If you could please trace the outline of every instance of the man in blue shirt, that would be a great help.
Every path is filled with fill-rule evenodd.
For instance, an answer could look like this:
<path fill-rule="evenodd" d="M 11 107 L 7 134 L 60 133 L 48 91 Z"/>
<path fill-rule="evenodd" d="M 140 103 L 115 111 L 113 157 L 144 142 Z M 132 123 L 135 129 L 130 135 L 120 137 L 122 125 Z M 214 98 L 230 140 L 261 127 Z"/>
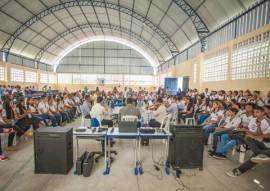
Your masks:
<path fill-rule="evenodd" d="M 176 97 L 172 97 L 171 100 L 171 105 L 170 105 L 168 109 L 167 107 L 167 112 L 170 113 L 172 113 L 173 115 L 173 113 L 178 111 L 178 108 L 176 103 L 177 99 Z"/>

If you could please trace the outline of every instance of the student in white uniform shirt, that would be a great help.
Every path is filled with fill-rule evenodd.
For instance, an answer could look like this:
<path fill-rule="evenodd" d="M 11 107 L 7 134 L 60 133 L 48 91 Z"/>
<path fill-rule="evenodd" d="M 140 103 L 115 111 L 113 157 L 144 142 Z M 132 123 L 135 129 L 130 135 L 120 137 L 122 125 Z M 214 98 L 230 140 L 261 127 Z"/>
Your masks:
<path fill-rule="evenodd" d="M 58 122 L 54 115 L 49 111 L 49 107 L 47 99 L 48 98 L 44 95 L 42 95 L 41 98 L 41 100 L 39 104 L 38 103 L 38 108 L 40 116 L 43 120 L 46 125 L 46 127 L 49 127 L 49 125 L 46 119 L 49 118 L 51 120 L 52 124 L 53 127 L 57 127 L 57 124 Z"/>
<path fill-rule="evenodd" d="M 72 117 L 76 119 L 77 118 L 76 113 L 76 107 L 74 107 L 74 106 L 70 104 L 70 99 L 69 101 L 68 95 L 69 94 L 65 93 L 63 95 L 63 102 L 65 107 L 69 109 L 70 109 L 71 115 L 74 116 Z"/>
<path fill-rule="evenodd" d="M 256 164 L 270 162 L 270 127 L 266 120 L 264 118 L 264 113 L 265 115 L 263 108 L 258 106 L 254 110 L 254 114 L 255 118 L 252 119 L 249 124 L 249 130 L 245 129 L 242 130 L 248 134 L 245 138 L 245 140 L 246 144 L 250 147 L 253 153 L 253 154 L 248 160 L 238 167 L 234 169 L 230 172 L 225 173 L 231 177 L 236 177 L 240 176 L 245 172 L 253 168 Z"/>
<path fill-rule="evenodd" d="M 149 126 L 152 127 L 160 127 L 162 122 L 166 115 L 167 111 L 166 112 L 166 108 L 163 104 L 163 102 L 162 98 L 158 98 L 157 101 L 156 105 L 158 106 L 157 110 L 155 111 L 153 111 L 153 115 L 154 119 L 151 119 L 149 122 Z"/>
<path fill-rule="evenodd" d="M 247 127 L 250 121 L 253 117 L 253 110 L 256 106 L 256 104 L 252 103 L 247 103 L 245 107 L 245 112 L 240 115 L 241 122 L 240 127 L 240 128 Z"/>
<path fill-rule="evenodd" d="M 65 107 L 63 100 L 63 97 L 58 97 L 56 101 L 57 101 L 57 105 L 58 109 L 60 112 L 62 116 L 62 118 L 68 122 L 73 121 L 75 121 L 74 118 L 73 114 L 72 116 L 72 112 L 69 108 Z"/>
<path fill-rule="evenodd" d="M 209 98 L 210 94 L 208 91 L 208 88 L 205 88 L 204 96 L 205 98 Z"/>
<path fill-rule="evenodd" d="M 215 155 L 215 150 L 217 149 L 218 139 L 221 136 L 225 134 L 228 134 L 230 131 L 235 130 L 238 128 L 241 122 L 241 119 L 235 115 L 238 113 L 238 110 L 234 108 L 229 108 L 228 111 L 229 115 L 226 119 L 224 123 L 220 125 L 216 128 L 214 133 L 213 134 L 213 143 L 212 150 L 210 151 L 208 151 L 214 155 Z"/>
<path fill-rule="evenodd" d="M 30 97 L 27 98 L 26 107 L 31 116 L 36 117 L 39 119 L 39 123 L 44 127 L 46 126 L 42 118 L 39 113 L 37 108 L 35 107 L 34 103 L 34 99 Z"/>
<path fill-rule="evenodd" d="M 204 124 L 201 125 L 205 125 L 203 127 L 204 130 L 205 128 L 204 137 L 204 144 L 207 145 L 208 140 L 210 133 L 213 133 L 218 126 L 218 125 L 220 121 L 224 115 L 222 111 L 220 110 L 221 106 L 221 103 L 218 101 L 214 101 L 213 104 L 213 109 L 210 115 L 210 116 Z"/>
<path fill-rule="evenodd" d="M 53 114 L 57 122 L 55 123 L 60 126 L 62 122 L 62 116 L 59 111 L 57 107 L 57 105 L 56 107 L 53 103 L 54 101 L 50 96 L 48 99 L 49 109 L 49 111 Z"/>

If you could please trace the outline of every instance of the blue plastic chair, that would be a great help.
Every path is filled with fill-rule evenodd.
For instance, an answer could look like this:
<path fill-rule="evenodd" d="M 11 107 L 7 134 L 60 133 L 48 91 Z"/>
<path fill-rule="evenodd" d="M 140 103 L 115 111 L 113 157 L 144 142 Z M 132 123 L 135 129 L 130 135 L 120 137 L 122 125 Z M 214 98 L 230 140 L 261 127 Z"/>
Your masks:
<path fill-rule="evenodd" d="M 91 127 L 99 127 L 100 125 L 98 120 L 96 119 L 98 118 L 91 118 Z"/>

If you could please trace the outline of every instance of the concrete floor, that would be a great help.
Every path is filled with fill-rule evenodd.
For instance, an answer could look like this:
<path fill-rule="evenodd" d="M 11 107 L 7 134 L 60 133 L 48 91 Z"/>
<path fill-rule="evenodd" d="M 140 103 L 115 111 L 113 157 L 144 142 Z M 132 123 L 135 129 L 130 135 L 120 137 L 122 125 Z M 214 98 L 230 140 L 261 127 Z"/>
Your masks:
<path fill-rule="evenodd" d="M 229 177 L 224 173 L 239 165 L 236 161 L 238 157 L 229 155 L 229 160 L 218 160 L 208 157 L 207 152 L 210 147 L 205 147 L 204 158 L 204 170 L 192 169 L 184 170 L 180 180 L 175 180 L 173 174 L 166 175 L 164 170 L 156 171 L 153 166 L 151 145 L 142 148 L 142 162 L 144 171 L 143 175 L 135 176 L 133 172 L 133 151 L 134 141 L 130 140 L 118 140 L 114 148 L 118 153 L 112 165 L 110 175 L 103 176 L 104 166 L 103 159 L 98 163 L 95 164 L 90 177 L 86 177 L 78 176 L 73 174 L 74 166 L 67 175 L 34 174 L 33 140 L 32 138 L 27 141 L 23 140 L 18 143 L 19 150 L 14 152 L 5 152 L 4 154 L 12 158 L 8 161 L 0 163 L 0 191 L 58 191 L 63 190 L 67 191 L 72 190 L 87 190 L 102 191 L 106 190 L 115 191 L 148 191 L 152 190 L 159 191 L 163 191 L 188 190 L 179 185 L 177 181 L 182 181 L 191 190 L 222 190 L 241 190 L 245 191 L 250 190 L 270 190 L 270 170 L 269 166 L 263 165 L 258 165 L 252 170 L 240 177 L 234 178 Z M 99 150 L 100 148 L 99 142 L 92 140 L 80 140 L 80 153 L 86 150 L 90 151 Z M 154 159 L 157 160 L 164 154 L 164 145 L 161 140 L 154 140 Z M 75 128 L 80 125 L 80 118 L 74 122 L 66 126 Z M 75 143 L 74 145 L 74 161 L 75 159 Z M 258 185 L 254 180 L 261 182 Z"/>

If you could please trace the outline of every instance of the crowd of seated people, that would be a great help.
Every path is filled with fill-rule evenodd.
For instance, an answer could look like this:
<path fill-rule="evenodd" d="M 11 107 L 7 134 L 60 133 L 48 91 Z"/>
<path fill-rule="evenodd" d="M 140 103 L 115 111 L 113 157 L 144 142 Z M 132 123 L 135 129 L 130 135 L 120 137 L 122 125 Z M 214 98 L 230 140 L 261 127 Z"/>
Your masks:
<path fill-rule="evenodd" d="M 245 144 L 249 146 L 254 154 L 249 160 L 242 165 L 232 170 L 228 175 L 235 177 L 240 175 L 251 168 L 256 164 L 270 160 L 269 148 L 270 126 L 270 91 L 265 98 L 260 98 L 260 92 L 256 91 L 252 93 L 248 90 L 244 91 L 230 91 L 226 92 L 223 90 L 209 92 L 207 88 L 200 94 L 197 89 L 182 91 L 179 88 L 176 95 L 170 96 L 171 89 L 155 88 L 150 92 L 145 89 L 141 88 L 134 92 L 132 88 L 125 88 L 124 91 L 118 91 L 116 87 L 111 91 L 107 92 L 98 89 L 90 90 L 86 87 L 84 90 L 80 90 L 74 93 L 70 93 L 67 89 L 57 95 L 44 95 L 39 98 L 28 98 L 25 100 L 22 96 L 18 99 L 14 98 L 14 94 L 3 94 L 3 87 L 0 95 L 2 100 L 0 107 L 1 112 L 0 127 L 0 133 L 8 133 L 8 146 L 6 150 L 13 151 L 18 148 L 12 145 L 14 139 L 20 139 L 20 137 L 29 137 L 33 135 L 28 131 L 32 125 L 34 131 L 40 127 L 46 127 L 51 126 L 56 127 L 75 120 L 81 114 L 87 119 L 96 118 L 101 125 L 113 126 L 113 121 L 108 117 L 103 117 L 109 114 L 109 110 L 120 104 L 122 107 L 119 112 L 118 121 L 125 115 L 134 115 L 141 119 L 141 108 L 148 108 L 153 111 L 152 119 L 150 119 L 148 125 L 151 127 L 160 127 L 163 120 L 167 114 L 171 114 L 178 113 L 178 124 L 184 124 L 187 118 L 192 118 L 205 129 L 204 144 L 207 145 L 209 137 L 212 133 L 213 138 L 212 149 L 208 151 L 209 155 L 216 159 L 226 159 L 226 155 L 227 151 L 237 145 Z M 239 140 L 231 136 L 232 132 L 244 132 L 247 136 Z M 4 156 L 0 147 L 0 161 L 4 161 L 9 158 Z M 138 122 L 138 127 L 142 124 Z"/>
<path fill-rule="evenodd" d="M 11 151 L 15 151 L 19 148 L 13 144 L 15 138 L 17 144 L 21 137 L 29 138 L 34 134 L 30 130 L 31 126 L 33 131 L 41 127 L 53 127 L 62 126 L 74 120 L 81 115 L 81 111 L 80 106 L 82 102 L 82 96 L 80 96 L 79 92 L 69 94 L 65 93 L 59 93 L 59 95 L 44 95 L 35 98 L 31 97 L 26 98 L 22 95 L 18 96 L 13 96 L 17 93 L 12 92 L 7 94 L 1 94 L 0 111 L 0 133 L 4 133 L 7 134 L 8 141 L 7 146 L 4 150 Z M 4 156 L 3 155 L 1 144 L 0 145 L 0 161 L 8 160 L 8 157 Z M 0 139 L 0 142 L 5 141 Z"/>

